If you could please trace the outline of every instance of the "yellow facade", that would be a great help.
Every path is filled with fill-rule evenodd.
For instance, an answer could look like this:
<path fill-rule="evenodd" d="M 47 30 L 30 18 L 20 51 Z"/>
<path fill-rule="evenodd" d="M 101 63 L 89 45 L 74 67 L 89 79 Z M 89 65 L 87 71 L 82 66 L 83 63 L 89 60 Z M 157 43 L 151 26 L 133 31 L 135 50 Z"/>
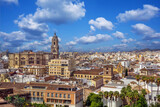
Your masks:
<path fill-rule="evenodd" d="M 78 78 L 83 79 L 91 80 L 99 76 L 100 75 L 87 74 L 74 74 L 74 77 Z"/>
<path fill-rule="evenodd" d="M 69 60 L 61 59 L 55 59 L 51 60 L 48 64 L 49 68 L 49 75 L 56 75 L 64 77 L 70 77 L 72 70 L 73 72 L 74 67 L 73 63 Z"/>
<path fill-rule="evenodd" d="M 117 66 L 117 72 L 119 73 L 123 73 L 124 69 L 124 68 L 121 64 L 120 62 Z"/>

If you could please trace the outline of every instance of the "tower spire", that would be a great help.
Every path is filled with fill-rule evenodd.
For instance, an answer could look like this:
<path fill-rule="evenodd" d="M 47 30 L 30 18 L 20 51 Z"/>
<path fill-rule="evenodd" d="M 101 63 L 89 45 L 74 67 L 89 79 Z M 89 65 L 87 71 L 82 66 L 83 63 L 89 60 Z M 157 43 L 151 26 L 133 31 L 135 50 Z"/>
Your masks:
<path fill-rule="evenodd" d="M 58 58 L 59 54 L 59 47 L 58 42 L 58 38 L 56 34 L 56 32 L 55 32 L 53 37 L 52 38 L 51 52 L 52 54 L 53 52 L 54 58 Z"/>

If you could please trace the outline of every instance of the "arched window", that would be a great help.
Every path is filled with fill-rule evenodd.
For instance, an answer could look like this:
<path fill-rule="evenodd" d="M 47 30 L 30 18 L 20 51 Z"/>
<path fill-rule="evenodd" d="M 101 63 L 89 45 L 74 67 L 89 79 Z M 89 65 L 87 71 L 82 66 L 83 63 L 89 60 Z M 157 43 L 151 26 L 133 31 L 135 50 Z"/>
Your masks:
<path fill-rule="evenodd" d="M 29 58 L 29 64 L 34 64 L 34 58 L 30 57 L 32 58 Z"/>

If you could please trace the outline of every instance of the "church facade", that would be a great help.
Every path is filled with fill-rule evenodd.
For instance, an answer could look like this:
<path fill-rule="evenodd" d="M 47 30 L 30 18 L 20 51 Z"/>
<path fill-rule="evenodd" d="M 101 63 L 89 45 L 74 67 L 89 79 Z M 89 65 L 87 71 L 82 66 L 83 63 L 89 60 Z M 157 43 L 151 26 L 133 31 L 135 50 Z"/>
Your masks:
<path fill-rule="evenodd" d="M 50 60 L 53 59 L 57 59 L 59 56 L 59 51 L 58 38 L 56 34 L 57 33 L 55 33 L 52 39 L 51 52 L 34 52 L 30 50 L 26 50 L 22 52 L 18 53 L 10 53 L 9 56 L 9 68 L 22 68 L 28 65 L 47 65 Z"/>

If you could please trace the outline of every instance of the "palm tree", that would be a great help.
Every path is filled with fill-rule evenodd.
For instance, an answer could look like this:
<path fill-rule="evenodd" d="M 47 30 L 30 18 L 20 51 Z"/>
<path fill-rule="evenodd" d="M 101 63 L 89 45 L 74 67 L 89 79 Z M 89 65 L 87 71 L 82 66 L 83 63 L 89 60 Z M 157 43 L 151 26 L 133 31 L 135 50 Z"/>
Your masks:
<path fill-rule="evenodd" d="M 144 90 L 145 88 L 145 84 L 146 76 L 144 76 L 143 75 L 142 80 L 144 83 Z"/>
<path fill-rule="evenodd" d="M 153 83 L 155 80 L 155 78 L 154 77 L 150 77 L 151 87 L 151 101 L 152 99 L 152 87 Z"/>
<path fill-rule="evenodd" d="M 112 94 L 115 96 L 115 100 L 116 102 L 119 96 L 119 92 L 117 91 L 116 91 Z M 116 103 L 117 105 L 117 102 Z"/>
<path fill-rule="evenodd" d="M 126 87 L 123 87 L 121 91 L 121 93 L 126 94 Z"/>
<path fill-rule="evenodd" d="M 119 93 L 120 92 L 116 91 L 112 94 L 114 95 L 116 99 L 115 98 L 116 102 L 118 97 L 119 97 Z"/>
<path fill-rule="evenodd" d="M 108 102 L 107 99 L 108 101 L 109 92 L 107 91 L 104 92 L 104 97 L 106 98 L 107 104 L 108 106 Z"/>
<path fill-rule="evenodd" d="M 148 77 L 146 77 L 147 89 L 148 91 L 148 86 L 150 82 L 150 78 Z M 148 92 L 148 96 L 149 104 L 150 104 L 149 94 Z"/>
<path fill-rule="evenodd" d="M 5 100 L 9 103 L 13 102 L 12 101 L 12 97 L 10 96 L 6 97 Z"/>
<path fill-rule="evenodd" d="M 120 97 L 122 101 L 122 107 L 123 107 L 123 103 L 125 99 L 125 95 L 126 94 L 122 93 L 121 92 Z"/>
<path fill-rule="evenodd" d="M 132 106 L 132 102 L 134 94 L 133 96 L 133 92 L 127 92 L 127 96 L 129 100 L 130 106 Z"/>
<path fill-rule="evenodd" d="M 139 90 L 140 92 L 139 80 L 140 82 L 140 75 L 136 75 L 136 79 L 138 82 Z"/>
<path fill-rule="evenodd" d="M 139 94 L 137 90 L 134 90 L 133 92 L 135 101 L 135 105 L 136 104 L 139 97 Z"/>
<path fill-rule="evenodd" d="M 145 98 L 145 96 L 147 93 L 145 89 L 143 89 L 142 88 L 141 93 Z"/>
<path fill-rule="evenodd" d="M 159 92 L 158 94 L 159 90 L 160 83 L 160 79 L 159 77 L 156 81 L 157 89 L 157 95 L 159 95 Z"/>
<path fill-rule="evenodd" d="M 102 100 L 103 97 L 103 92 L 99 92 L 99 96 L 100 96 Z"/>
<path fill-rule="evenodd" d="M 111 103 L 111 107 L 112 107 L 112 103 L 113 91 L 110 91 L 109 94 L 110 99 Z"/>

